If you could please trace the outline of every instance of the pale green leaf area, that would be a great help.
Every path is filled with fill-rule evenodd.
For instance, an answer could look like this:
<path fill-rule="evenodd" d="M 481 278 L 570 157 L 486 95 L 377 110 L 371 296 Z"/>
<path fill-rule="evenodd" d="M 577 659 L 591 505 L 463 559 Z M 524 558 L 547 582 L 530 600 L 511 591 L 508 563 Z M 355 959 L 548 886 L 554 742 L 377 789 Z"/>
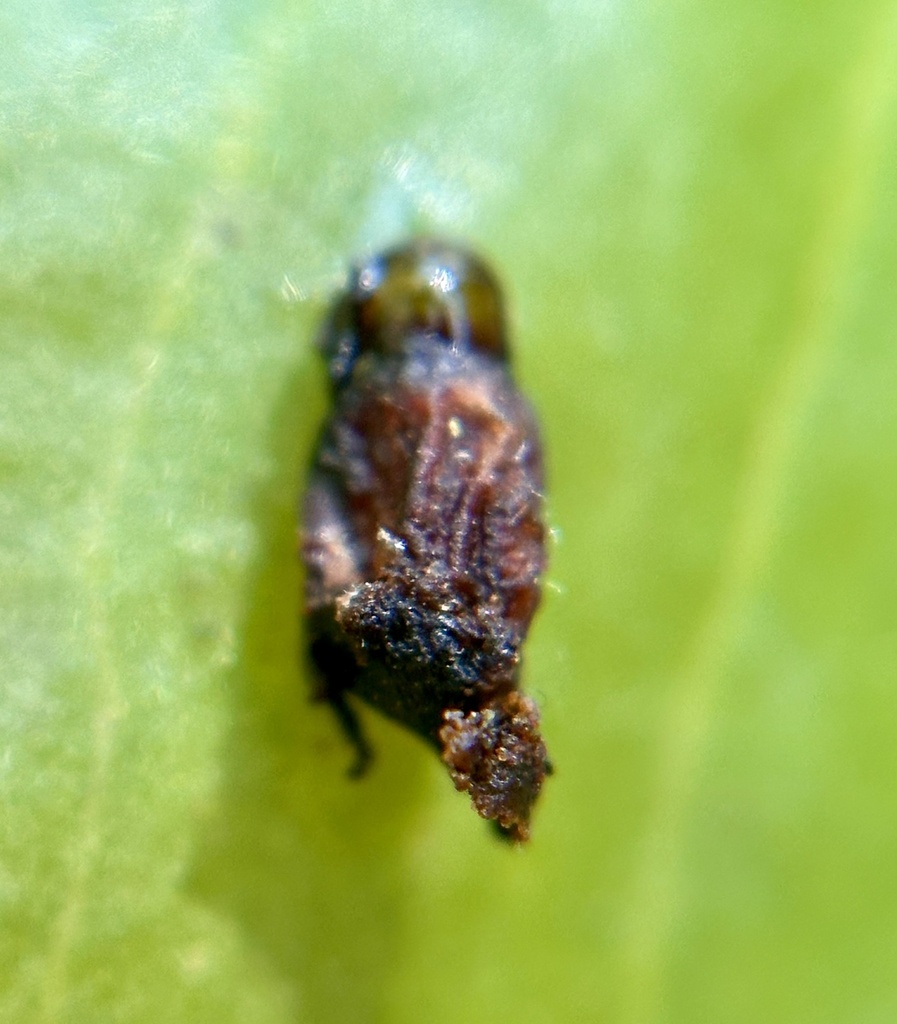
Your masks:
<path fill-rule="evenodd" d="M 237 0 L 5 0 L 0 17 L 0 821 L 0 1020 L 14 1024 L 89 1022 L 533 1022 L 894 1024 L 897 1004 L 897 9 L 893 1 L 463 0 L 459 3 Z M 422 229 L 468 240 L 495 262 L 511 298 L 518 374 L 545 424 L 555 538 L 545 602 L 528 645 L 525 679 L 540 702 L 556 775 L 547 783 L 528 848 L 498 843 L 421 742 L 366 712 L 378 758 L 367 779 L 347 779 L 351 753 L 326 707 L 313 704 L 301 659 L 294 511 L 327 392 L 312 338 L 350 257 Z"/>

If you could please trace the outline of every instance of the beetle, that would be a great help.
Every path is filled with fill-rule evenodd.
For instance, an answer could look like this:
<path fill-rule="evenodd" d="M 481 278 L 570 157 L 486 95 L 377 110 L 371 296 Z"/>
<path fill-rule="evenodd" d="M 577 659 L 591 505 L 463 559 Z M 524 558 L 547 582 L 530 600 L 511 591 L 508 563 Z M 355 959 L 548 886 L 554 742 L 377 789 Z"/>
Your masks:
<path fill-rule="evenodd" d="M 521 648 L 540 599 L 540 581 L 546 566 L 542 448 L 536 418 L 511 376 L 503 300 L 496 277 L 482 260 L 460 245 L 419 237 L 359 263 L 331 307 L 319 339 L 330 383 L 332 405 L 314 453 L 302 509 L 301 553 L 305 567 L 308 647 L 319 698 L 329 701 L 356 750 L 355 774 L 362 774 L 372 754 L 352 701 L 355 696 L 418 734 L 437 750 L 457 789 L 469 792 L 474 808 L 514 842 L 529 838 L 532 807 L 551 768 L 540 732 L 538 707 L 520 688 Z"/>

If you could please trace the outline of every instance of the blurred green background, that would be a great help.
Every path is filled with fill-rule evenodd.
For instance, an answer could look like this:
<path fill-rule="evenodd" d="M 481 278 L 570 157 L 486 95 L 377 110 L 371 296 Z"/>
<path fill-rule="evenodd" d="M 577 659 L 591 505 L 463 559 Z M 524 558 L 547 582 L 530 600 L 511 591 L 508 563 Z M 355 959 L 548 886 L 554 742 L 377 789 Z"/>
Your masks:
<path fill-rule="evenodd" d="M 11 1022 L 581 1022 L 887 1022 L 897 1021 L 897 401 L 897 6 L 893 2 L 505 0 L 459 3 L 237 0 L 4 0 L 0 23 L 0 805 L 0 1019 Z M 512 302 L 519 377 L 542 415 L 550 463 L 550 517 L 557 531 L 545 603 L 527 650 L 526 685 L 539 700 L 557 774 L 546 787 L 529 849 L 500 846 L 421 743 L 370 714 L 379 761 L 361 784 L 345 778 L 350 754 L 326 710 L 309 704 L 299 666 L 294 509 L 326 391 L 310 338 L 348 258 L 416 229 L 467 239 L 495 262 Z"/>

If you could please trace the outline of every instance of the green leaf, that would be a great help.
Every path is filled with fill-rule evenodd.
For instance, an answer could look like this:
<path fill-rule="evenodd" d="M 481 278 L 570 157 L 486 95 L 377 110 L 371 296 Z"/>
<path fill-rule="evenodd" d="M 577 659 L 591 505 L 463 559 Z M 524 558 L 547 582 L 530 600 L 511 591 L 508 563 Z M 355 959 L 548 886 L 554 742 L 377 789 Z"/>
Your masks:
<path fill-rule="evenodd" d="M 892 3 L 608 3 L 490 0 L 476 4 L 120 0 L 7 4 L 0 15 L 0 579 L 0 807 L 0 1020 L 31 1022 L 562 1021 L 620 1022 L 893 1021 L 897 1015 L 896 627 L 897 587 L 897 190 L 897 7 Z M 512 299 L 519 377 L 541 413 L 549 448 L 551 519 L 558 529 L 546 601 L 527 650 L 526 685 L 538 697 L 557 774 L 547 784 L 529 848 L 498 845 L 422 744 L 368 713 L 379 760 L 362 783 L 346 779 L 350 753 L 326 710 L 310 703 L 300 664 L 294 509 L 326 394 L 311 337 L 350 256 L 420 229 L 466 238 L 493 259 Z"/>

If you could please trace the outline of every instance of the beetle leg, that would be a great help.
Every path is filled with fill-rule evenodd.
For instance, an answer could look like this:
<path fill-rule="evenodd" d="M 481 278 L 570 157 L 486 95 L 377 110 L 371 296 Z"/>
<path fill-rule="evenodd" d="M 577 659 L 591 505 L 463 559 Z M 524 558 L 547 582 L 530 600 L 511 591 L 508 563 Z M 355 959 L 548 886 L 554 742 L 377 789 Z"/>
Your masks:
<path fill-rule="evenodd" d="M 310 655 L 317 678 L 315 699 L 328 702 L 333 709 L 344 734 L 355 750 L 355 759 L 349 770 L 349 776 L 359 778 L 365 773 L 373 757 L 373 752 L 365 736 L 360 720 L 347 698 L 347 692 L 354 684 L 358 671 L 355 659 L 347 648 L 324 634 L 313 635 L 310 647 Z M 313 617 L 311 625 L 313 630 L 321 623 Z"/>

